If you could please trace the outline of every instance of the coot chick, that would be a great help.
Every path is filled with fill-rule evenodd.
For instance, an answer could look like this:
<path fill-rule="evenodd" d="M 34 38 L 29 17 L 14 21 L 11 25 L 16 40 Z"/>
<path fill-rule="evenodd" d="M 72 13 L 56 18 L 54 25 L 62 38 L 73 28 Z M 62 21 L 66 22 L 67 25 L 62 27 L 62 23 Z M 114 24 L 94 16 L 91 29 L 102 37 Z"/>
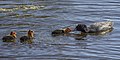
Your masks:
<path fill-rule="evenodd" d="M 52 34 L 61 34 L 68 33 L 72 31 L 70 28 L 66 28 L 62 29 L 58 29 L 53 31 Z"/>
<path fill-rule="evenodd" d="M 27 36 L 23 36 L 20 38 L 20 42 L 23 43 L 23 42 L 27 42 L 31 41 L 34 37 L 34 31 L 30 30 L 29 30 L 27 34 Z"/>
<path fill-rule="evenodd" d="M 13 32 L 13 31 L 9 34 L 11 35 L 5 36 L 2 38 L 3 42 L 14 42 L 16 38 L 16 32 Z"/>

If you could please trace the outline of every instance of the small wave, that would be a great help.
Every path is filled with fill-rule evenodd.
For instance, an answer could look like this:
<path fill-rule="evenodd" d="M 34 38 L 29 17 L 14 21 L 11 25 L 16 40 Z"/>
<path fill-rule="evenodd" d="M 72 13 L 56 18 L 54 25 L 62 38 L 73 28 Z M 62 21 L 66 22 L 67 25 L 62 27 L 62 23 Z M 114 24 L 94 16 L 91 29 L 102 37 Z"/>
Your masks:
<path fill-rule="evenodd" d="M 45 7 L 46 6 L 42 6 L 30 5 L 14 5 L 13 4 L 14 8 L 0 8 L 0 11 L 4 11 L 2 12 L 8 11 L 12 11 L 12 12 L 20 10 L 26 11 L 27 10 L 38 10 Z"/>

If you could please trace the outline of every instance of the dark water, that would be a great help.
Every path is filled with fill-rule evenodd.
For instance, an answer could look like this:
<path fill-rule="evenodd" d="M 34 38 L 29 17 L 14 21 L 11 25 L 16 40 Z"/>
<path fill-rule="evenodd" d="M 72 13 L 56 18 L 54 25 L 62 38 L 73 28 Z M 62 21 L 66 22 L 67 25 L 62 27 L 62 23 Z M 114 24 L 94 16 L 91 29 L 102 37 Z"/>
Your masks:
<path fill-rule="evenodd" d="M 119 21 L 120 17 L 120 1 L 118 0 L 1 0 L 0 3 L 0 39 L 5 35 L 9 34 L 10 31 L 16 31 L 18 39 L 17 40 L 15 43 L 8 43 L 0 41 L 0 60 L 2 59 L 9 60 L 29 60 L 77 60 L 115 60 L 120 59 L 120 39 L 119 35 L 120 31 L 119 25 L 120 25 Z M 111 32 L 104 35 L 86 35 L 88 36 L 84 37 L 84 40 L 76 40 L 75 37 L 80 38 L 77 36 L 62 36 L 64 35 L 53 37 L 52 35 L 51 37 L 51 32 L 56 29 L 60 28 L 74 24 L 80 23 L 80 22 L 89 24 L 90 23 L 101 21 L 107 21 L 105 20 L 110 20 L 114 22 L 114 30 Z M 30 29 L 35 31 L 35 38 L 32 44 L 21 44 L 19 41 L 19 37 L 25 35 L 26 35 L 26 31 Z"/>

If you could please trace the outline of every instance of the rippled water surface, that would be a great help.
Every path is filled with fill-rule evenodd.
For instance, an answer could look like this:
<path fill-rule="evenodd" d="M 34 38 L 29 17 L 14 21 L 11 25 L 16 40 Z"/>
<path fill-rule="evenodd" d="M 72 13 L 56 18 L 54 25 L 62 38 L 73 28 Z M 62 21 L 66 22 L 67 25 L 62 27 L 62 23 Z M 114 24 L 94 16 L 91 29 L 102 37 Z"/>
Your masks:
<path fill-rule="evenodd" d="M 48 60 L 96 60 L 115 60 L 120 59 L 120 33 L 119 29 L 120 31 L 119 25 L 120 25 L 119 21 L 120 17 L 120 1 L 118 0 L 0 0 L 0 40 L 1 38 L 0 45 L 0 60 L 2 59 L 17 60 L 15 59 L 22 60 Z M 70 36 L 64 35 L 56 36 L 52 36 L 51 33 L 53 30 L 64 27 L 74 24 L 80 23 L 84 23 L 89 24 L 94 22 L 103 21 L 107 21 L 105 20 L 110 20 L 114 22 L 114 30 L 106 34 L 98 35 L 88 35 L 83 39 L 79 39 L 80 36 Z M 26 35 L 26 31 L 30 29 L 35 31 L 35 38 L 33 41 L 33 43 L 29 44 L 30 43 L 23 44 L 19 42 L 19 38 L 24 35 Z M 18 37 L 16 42 L 2 42 L 2 37 L 9 34 L 10 31 L 16 31 L 17 33 L 17 37 Z"/>

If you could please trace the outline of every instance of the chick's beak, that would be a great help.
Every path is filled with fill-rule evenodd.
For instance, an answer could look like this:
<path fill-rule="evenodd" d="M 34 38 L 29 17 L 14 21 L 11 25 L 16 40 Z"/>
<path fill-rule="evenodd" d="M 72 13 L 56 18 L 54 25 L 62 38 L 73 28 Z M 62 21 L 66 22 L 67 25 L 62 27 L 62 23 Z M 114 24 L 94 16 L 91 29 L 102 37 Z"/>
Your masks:
<path fill-rule="evenodd" d="M 72 31 L 70 28 L 65 28 L 64 31 L 66 33 L 68 33 Z"/>

